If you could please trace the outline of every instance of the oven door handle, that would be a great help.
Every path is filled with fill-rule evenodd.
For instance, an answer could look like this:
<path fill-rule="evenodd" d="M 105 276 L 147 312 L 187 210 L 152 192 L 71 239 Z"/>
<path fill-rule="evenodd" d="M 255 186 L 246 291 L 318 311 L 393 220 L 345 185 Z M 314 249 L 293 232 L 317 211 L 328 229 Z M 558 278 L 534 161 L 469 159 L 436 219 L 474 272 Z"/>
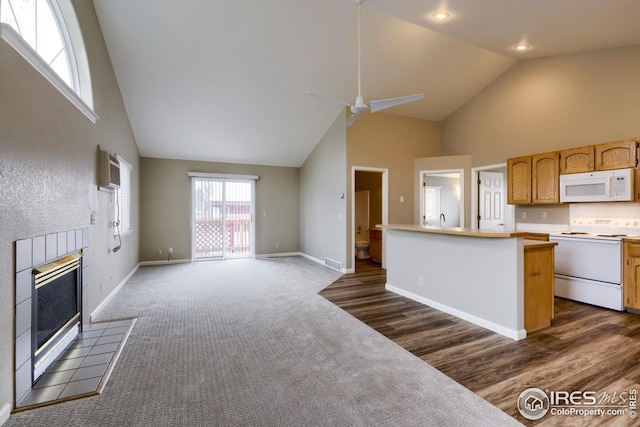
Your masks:
<path fill-rule="evenodd" d="M 615 245 L 620 245 L 621 240 L 615 240 L 603 239 L 584 237 L 578 238 L 564 237 L 550 236 L 549 241 L 563 241 L 574 242 L 595 243 Z"/>

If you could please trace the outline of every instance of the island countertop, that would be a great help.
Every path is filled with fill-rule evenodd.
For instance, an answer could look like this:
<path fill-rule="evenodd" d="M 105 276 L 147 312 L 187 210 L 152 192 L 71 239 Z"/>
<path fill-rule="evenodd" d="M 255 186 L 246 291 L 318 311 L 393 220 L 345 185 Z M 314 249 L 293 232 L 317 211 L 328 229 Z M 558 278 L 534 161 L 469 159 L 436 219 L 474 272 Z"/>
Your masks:
<path fill-rule="evenodd" d="M 388 224 L 386 225 L 377 225 L 376 227 L 393 230 L 410 231 L 426 233 L 446 234 L 453 235 L 486 238 L 503 238 L 524 237 L 530 234 L 524 231 L 509 230 L 491 229 L 478 229 L 458 227 L 449 227 L 427 226 L 408 224 Z"/>

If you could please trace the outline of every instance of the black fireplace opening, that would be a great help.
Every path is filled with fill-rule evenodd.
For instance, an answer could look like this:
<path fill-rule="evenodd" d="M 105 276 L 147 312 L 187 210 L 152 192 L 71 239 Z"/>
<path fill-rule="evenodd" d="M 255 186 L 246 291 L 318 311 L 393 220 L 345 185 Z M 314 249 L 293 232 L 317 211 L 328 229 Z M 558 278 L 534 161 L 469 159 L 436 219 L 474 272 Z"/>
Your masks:
<path fill-rule="evenodd" d="M 34 381 L 38 380 L 39 374 L 46 366 L 37 368 L 44 363 L 51 363 L 52 356 L 61 351 L 60 346 L 64 344 L 70 333 L 78 334 L 81 323 L 81 257 L 79 253 L 67 256 L 46 265 L 34 269 L 34 292 L 32 316 L 33 316 L 32 341 L 34 373 Z"/>
<path fill-rule="evenodd" d="M 40 348 L 49 340 L 75 316 L 78 314 L 77 269 L 70 273 L 66 274 L 47 285 L 36 290 L 37 311 L 36 332 L 36 349 Z"/>

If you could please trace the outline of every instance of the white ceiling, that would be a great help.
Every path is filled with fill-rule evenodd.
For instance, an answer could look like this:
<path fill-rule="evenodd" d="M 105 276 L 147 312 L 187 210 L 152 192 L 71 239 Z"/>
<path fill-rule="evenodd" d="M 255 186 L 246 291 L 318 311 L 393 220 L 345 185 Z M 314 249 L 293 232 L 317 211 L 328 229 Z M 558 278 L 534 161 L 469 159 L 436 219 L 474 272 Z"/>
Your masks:
<path fill-rule="evenodd" d="M 305 94 L 310 90 L 352 103 L 357 95 L 356 12 L 355 0 L 180 0 L 93 0 L 140 152 L 145 157 L 153 157 L 288 166 L 300 166 L 338 115 L 341 107 Z M 518 60 L 640 44 L 640 0 L 366 0 L 362 6 L 362 90 L 365 101 L 425 92 L 425 99 L 386 110 L 390 113 L 438 121 L 444 119 Z M 435 22 L 431 13 L 445 7 L 453 17 L 445 22 Z M 510 48 L 521 41 L 532 45 L 532 50 L 519 53 Z"/>

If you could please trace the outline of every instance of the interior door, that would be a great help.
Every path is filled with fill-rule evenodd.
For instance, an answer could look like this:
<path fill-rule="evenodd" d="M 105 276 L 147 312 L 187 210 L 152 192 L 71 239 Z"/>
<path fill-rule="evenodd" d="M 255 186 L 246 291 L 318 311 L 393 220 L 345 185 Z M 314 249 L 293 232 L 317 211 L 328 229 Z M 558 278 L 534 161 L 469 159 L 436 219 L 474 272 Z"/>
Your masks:
<path fill-rule="evenodd" d="M 478 200 L 479 204 L 478 214 L 479 218 L 479 229 L 494 228 L 504 227 L 504 174 L 497 172 L 479 171 L 479 196 Z"/>
<path fill-rule="evenodd" d="M 245 258 L 254 256 L 253 196 L 255 189 L 255 181 L 199 177 L 193 177 L 193 205 L 192 212 L 194 259 L 199 260 L 222 258 Z"/>

